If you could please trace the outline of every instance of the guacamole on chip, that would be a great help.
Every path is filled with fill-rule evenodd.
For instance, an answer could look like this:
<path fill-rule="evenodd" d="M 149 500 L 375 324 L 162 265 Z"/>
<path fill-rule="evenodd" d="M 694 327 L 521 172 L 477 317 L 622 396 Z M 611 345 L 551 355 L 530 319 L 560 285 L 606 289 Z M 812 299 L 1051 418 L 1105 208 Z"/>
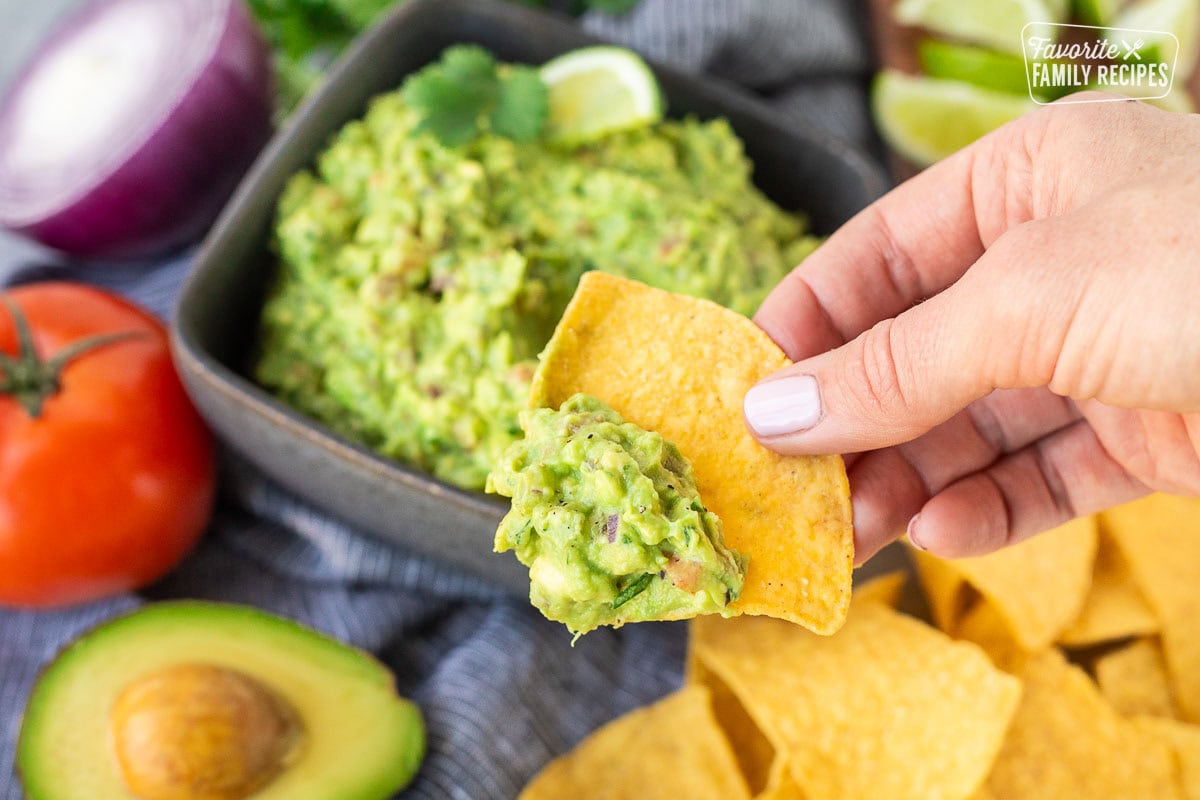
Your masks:
<path fill-rule="evenodd" d="M 495 458 L 520 435 L 518 412 L 525 403 L 538 354 L 547 342 L 581 275 L 596 268 L 720 303 L 749 315 L 778 281 L 816 245 L 800 217 L 781 210 L 754 187 L 743 145 L 726 121 L 666 120 L 577 145 L 513 140 L 487 130 L 464 144 L 448 146 L 421 128 L 421 118 L 402 88 L 374 99 L 364 118 L 346 124 L 313 166 L 291 178 L 279 202 L 273 235 L 280 262 L 262 314 L 255 378 L 287 403 L 349 439 L 462 487 L 480 489 Z"/>
<path fill-rule="evenodd" d="M 521 422 L 526 436 L 506 449 L 489 477 L 487 489 L 512 498 L 512 507 L 496 532 L 496 551 L 512 550 L 530 570 L 532 603 L 549 618 L 565 623 L 574 634 L 582 634 L 602 625 L 618 626 L 628 621 L 687 618 L 706 613 L 731 614 L 727 607 L 741 592 L 746 559 L 725 547 L 720 520 L 703 506 L 691 467 L 676 446 L 659 435 L 623 421 L 620 416 L 594 397 L 577 393 L 557 409 L 541 408 L 521 412 Z"/>
<path fill-rule="evenodd" d="M 730 604 L 732 613 L 768 615 L 795 622 L 821 634 L 833 634 L 844 622 L 850 601 L 853 549 L 849 484 L 841 457 L 784 457 L 761 446 L 746 429 L 742 415 L 742 397 L 756 381 L 790 363 L 782 352 L 753 321 L 711 302 L 669 292 L 601 272 L 587 272 L 541 358 L 530 396 L 531 407 L 558 408 L 580 392 L 603 401 L 626 421 L 674 443 L 695 472 L 695 483 L 704 506 L 720 518 L 727 547 L 748 557 L 741 594 Z"/>

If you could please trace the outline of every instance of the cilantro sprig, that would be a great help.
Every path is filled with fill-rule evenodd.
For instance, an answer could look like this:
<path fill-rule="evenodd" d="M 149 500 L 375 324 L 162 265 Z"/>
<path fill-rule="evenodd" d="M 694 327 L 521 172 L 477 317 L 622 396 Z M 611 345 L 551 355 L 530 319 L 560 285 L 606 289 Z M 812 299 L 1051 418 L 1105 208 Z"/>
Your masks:
<path fill-rule="evenodd" d="M 288 113 L 320 79 L 329 65 L 359 32 L 397 0 L 247 0 L 247 4 L 259 23 L 265 37 L 273 49 L 276 75 L 277 106 L 281 115 Z"/>
<path fill-rule="evenodd" d="M 430 133 L 446 146 L 455 147 L 468 144 L 486 130 L 519 142 L 533 141 L 539 137 L 545 125 L 548 112 L 548 93 L 535 68 L 518 65 L 502 65 L 485 49 L 472 45 L 456 45 L 445 50 L 441 59 L 408 78 L 403 87 L 404 100 L 422 117 L 416 129 L 418 133 Z"/>
<path fill-rule="evenodd" d="M 320 80 L 328 67 L 356 35 L 392 6 L 403 4 L 404 0 L 246 0 L 274 51 L 277 77 L 278 109 L 281 116 L 286 115 Z M 528 6 L 550 8 L 578 16 L 590 10 L 616 15 L 626 13 L 636 5 L 639 0 L 512 0 Z"/>

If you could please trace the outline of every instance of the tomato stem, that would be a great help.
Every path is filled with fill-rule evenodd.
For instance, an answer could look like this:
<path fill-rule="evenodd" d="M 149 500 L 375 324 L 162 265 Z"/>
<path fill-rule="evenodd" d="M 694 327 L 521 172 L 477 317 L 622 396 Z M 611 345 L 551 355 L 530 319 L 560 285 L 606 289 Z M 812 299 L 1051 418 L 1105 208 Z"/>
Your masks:
<path fill-rule="evenodd" d="M 95 335 L 78 340 L 65 347 L 48 360 L 43 360 L 37 351 L 31 328 L 25 315 L 8 294 L 0 295 L 16 329 L 18 351 L 16 355 L 0 352 L 0 395 L 12 397 L 22 406 L 32 419 L 40 418 L 45 402 L 60 391 L 62 374 L 68 364 L 84 354 L 108 345 L 146 335 L 141 331 L 129 331 Z"/>

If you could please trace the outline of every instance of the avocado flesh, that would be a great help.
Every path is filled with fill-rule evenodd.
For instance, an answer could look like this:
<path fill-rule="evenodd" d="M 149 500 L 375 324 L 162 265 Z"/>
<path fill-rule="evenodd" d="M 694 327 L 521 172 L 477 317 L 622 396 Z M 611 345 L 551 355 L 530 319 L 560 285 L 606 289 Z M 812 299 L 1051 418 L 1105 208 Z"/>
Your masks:
<path fill-rule="evenodd" d="M 97 628 L 66 649 L 45 672 L 31 694 L 18 744 L 17 765 L 29 800 L 132 800 L 111 750 L 109 711 L 122 689 L 142 675 L 179 663 L 205 663 L 234 668 L 260 681 L 293 707 L 303 726 L 303 748 L 294 762 L 252 797 L 257 800 L 386 800 L 411 780 L 425 751 L 424 727 L 417 706 L 396 695 L 390 670 L 367 654 L 297 624 L 249 607 L 187 601 L 155 604 Z"/>

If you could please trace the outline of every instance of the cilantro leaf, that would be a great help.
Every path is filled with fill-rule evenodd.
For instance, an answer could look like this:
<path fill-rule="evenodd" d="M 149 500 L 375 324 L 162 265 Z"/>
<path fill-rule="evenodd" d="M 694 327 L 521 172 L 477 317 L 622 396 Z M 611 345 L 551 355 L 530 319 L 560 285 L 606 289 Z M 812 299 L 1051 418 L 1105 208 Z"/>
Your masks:
<path fill-rule="evenodd" d="M 399 5 L 395 0 L 322 0 L 330 6 L 349 24 L 360 30 L 366 27 L 370 24 L 392 5 Z"/>
<path fill-rule="evenodd" d="M 445 49 L 439 62 L 428 69 L 435 73 L 440 73 L 469 91 L 484 92 L 493 92 L 498 79 L 496 73 L 497 64 L 491 53 L 478 45 L 456 45 Z"/>
<path fill-rule="evenodd" d="M 431 133 L 444 144 L 452 147 L 464 145 L 477 136 L 481 105 L 478 98 L 466 92 L 457 91 L 454 83 L 444 76 L 433 75 L 414 82 L 405 89 L 404 96 L 407 102 L 420 112 L 421 119 L 415 129 L 417 133 Z"/>
<path fill-rule="evenodd" d="M 527 66 L 514 66 L 509 69 L 501 82 L 494 109 L 490 118 L 490 127 L 493 132 L 519 142 L 533 141 L 539 136 L 545 125 L 548 114 L 548 92 L 537 71 Z"/>
<path fill-rule="evenodd" d="M 593 10 L 612 15 L 623 15 L 629 11 L 638 4 L 639 0 L 581 0 L 578 13 L 588 10 Z"/>
<path fill-rule="evenodd" d="M 460 146 L 468 143 L 479 134 L 481 124 L 485 121 L 494 132 L 517 141 L 530 141 L 537 138 L 544 126 L 548 110 L 547 92 L 536 71 L 528 66 L 501 69 L 491 54 L 476 45 L 461 45 L 446 49 L 440 60 L 410 77 L 404 85 L 404 99 L 421 116 L 416 131 L 430 133 L 446 146 Z"/>
<path fill-rule="evenodd" d="M 315 85 L 333 60 L 343 51 L 357 34 L 390 7 L 402 4 L 406 0 L 245 0 L 275 53 L 275 60 L 281 73 L 277 87 L 279 112 L 287 113 Z M 624 13 L 637 4 L 638 0 L 510 0 L 530 7 L 547 7 L 579 16 L 591 9 L 613 14 Z M 477 65 L 483 62 L 476 56 L 469 56 L 466 60 Z M 506 110 L 502 117 L 507 120 L 510 112 Z M 506 102 L 495 97 L 497 104 Z"/>
<path fill-rule="evenodd" d="M 349 42 L 356 30 L 350 26 L 321 0 L 249 0 L 249 6 L 260 22 L 265 35 L 276 51 L 294 60 L 300 61 L 314 51 L 327 47 L 335 51 L 339 50 Z"/>
<path fill-rule="evenodd" d="M 477 135 L 479 120 L 493 102 L 498 86 L 495 59 L 486 51 L 476 46 L 456 46 L 447 49 L 439 62 L 430 65 L 408 79 L 403 90 L 405 101 L 419 113 L 421 119 L 416 132 L 430 132 L 446 146 L 460 146 L 469 142 Z"/>

